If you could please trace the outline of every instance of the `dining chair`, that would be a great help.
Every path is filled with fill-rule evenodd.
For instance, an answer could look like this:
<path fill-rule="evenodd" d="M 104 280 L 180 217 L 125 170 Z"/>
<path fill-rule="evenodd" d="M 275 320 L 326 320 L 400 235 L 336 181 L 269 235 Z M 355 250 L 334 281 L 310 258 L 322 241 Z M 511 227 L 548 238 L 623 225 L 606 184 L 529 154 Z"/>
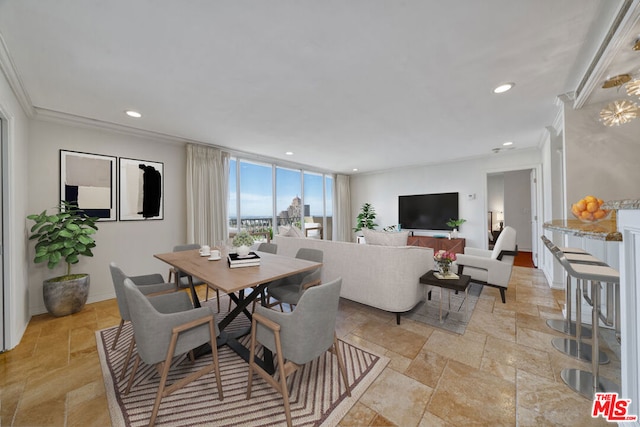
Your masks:
<path fill-rule="evenodd" d="M 291 309 L 297 304 L 301 296 L 308 288 L 319 284 L 321 279 L 321 267 L 310 272 L 308 271 L 280 279 L 269 284 L 267 290 L 267 302 L 272 298 L 277 302 L 269 302 L 267 306 L 272 307 L 279 304 L 282 312 L 282 303 L 288 303 Z M 321 263 L 323 262 L 323 251 L 317 249 L 305 248 L 300 248 L 296 254 L 296 258 Z"/>
<path fill-rule="evenodd" d="M 169 271 L 169 281 L 174 280 L 178 286 L 184 288 L 206 284 L 205 296 L 205 300 L 208 300 L 209 290 L 210 286 L 198 278 L 194 278 L 190 275 L 175 268 L 171 267 Z M 186 244 L 182 245 L 177 245 L 173 247 L 173 252 L 177 252 L 198 249 L 202 246 L 198 244 Z M 218 312 L 220 312 L 220 299 L 219 290 L 215 288 Z"/>
<path fill-rule="evenodd" d="M 175 284 L 171 283 L 165 283 L 162 275 L 158 273 L 138 276 L 128 276 L 112 261 L 109 267 L 116 295 L 116 298 L 121 318 L 112 347 L 112 349 L 115 349 L 125 321 L 130 321 L 130 315 L 124 293 L 124 279 L 130 278 L 143 294 L 147 295 L 151 295 L 160 293 L 173 292 L 177 290 Z"/>
<path fill-rule="evenodd" d="M 124 280 L 126 300 L 130 310 L 132 323 L 138 351 L 124 395 L 128 395 L 134 382 L 136 372 L 141 360 L 150 365 L 154 365 L 160 375 L 159 386 L 148 426 L 154 426 L 162 398 L 191 382 L 213 371 L 216 377 L 218 396 L 223 401 L 223 395 L 216 342 L 216 337 L 219 333 L 213 309 L 207 306 L 194 309 L 188 294 L 179 292 L 146 298 L 129 278 Z M 174 357 L 188 353 L 193 362 L 193 349 L 207 343 L 211 343 L 212 362 L 167 386 L 168 376 Z"/>
<path fill-rule="evenodd" d="M 340 351 L 335 329 L 342 279 L 338 278 L 333 281 L 310 288 L 301 297 L 292 313 L 281 313 L 262 306 L 257 307 L 252 319 L 247 395 L 247 399 L 251 398 L 254 371 L 280 393 L 283 398 L 287 425 L 292 427 L 287 377 L 307 363 L 330 351 L 336 355 L 338 366 L 347 396 L 351 394 L 343 358 Z M 255 359 L 256 347 L 258 343 L 277 355 L 277 380 L 257 364 Z"/>

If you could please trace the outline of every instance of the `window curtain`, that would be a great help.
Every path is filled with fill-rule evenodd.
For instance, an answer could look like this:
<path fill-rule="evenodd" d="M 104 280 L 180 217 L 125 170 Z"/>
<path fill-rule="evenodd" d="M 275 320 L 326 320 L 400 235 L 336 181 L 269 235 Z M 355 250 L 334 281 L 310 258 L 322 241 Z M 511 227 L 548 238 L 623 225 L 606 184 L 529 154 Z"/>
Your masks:
<path fill-rule="evenodd" d="M 346 175 L 341 175 L 336 175 L 335 193 L 335 199 L 334 203 L 335 209 L 333 233 L 334 233 L 333 239 L 337 241 L 343 241 L 348 242 L 352 241 L 352 227 L 350 185 L 350 177 Z"/>
<path fill-rule="evenodd" d="M 191 144 L 187 144 L 187 166 L 186 170 L 187 192 L 187 238 L 189 243 L 214 245 L 218 242 L 228 240 L 228 228 L 227 217 L 229 162 L 230 154 L 212 147 Z"/>

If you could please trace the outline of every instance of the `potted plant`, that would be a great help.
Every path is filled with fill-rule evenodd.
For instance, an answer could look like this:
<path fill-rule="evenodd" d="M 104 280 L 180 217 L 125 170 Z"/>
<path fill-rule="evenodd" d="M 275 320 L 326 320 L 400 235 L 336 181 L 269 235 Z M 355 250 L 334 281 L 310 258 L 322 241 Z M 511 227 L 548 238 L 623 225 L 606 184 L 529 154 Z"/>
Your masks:
<path fill-rule="evenodd" d="M 448 226 L 452 228 L 451 237 L 453 238 L 457 238 L 458 236 L 458 228 L 467 220 L 463 219 L 451 219 L 445 224 Z"/>
<path fill-rule="evenodd" d="M 373 228 L 379 225 L 374 222 L 376 215 L 375 211 L 373 207 L 370 203 L 364 203 L 361 208 L 361 210 L 357 217 L 357 221 L 355 229 L 353 228 L 354 232 L 359 232 L 364 228 L 371 229 L 375 229 Z"/>
<path fill-rule="evenodd" d="M 234 237 L 233 242 L 233 246 L 236 247 L 237 254 L 240 256 L 247 256 L 250 251 L 250 247 L 254 242 L 253 238 L 247 231 L 243 230 Z"/>
<path fill-rule="evenodd" d="M 93 256 L 92 250 L 96 245 L 92 235 L 99 229 L 95 224 L 98 218 L 88 216 L 85 212 L 78 209 L 77 205 L 62 201 L 56 208 L 58 212 L 54 214 L 48 214 L 46 210 L 38 214 L 27 215 L 27 219 L 35 221 L 30 231 L 30 240 L 36 240 L 34 263 L 46 262 L 49 269 L 55 269 L 63 260 L 67 266 L 65 275 L 48 279 L 43 282 L 43 294 L 45 306 L 50 314 L 58 317 L 74 313 L 82 310 L 88 297 L 90 280 L 89 273 L 71 274 L 71 264 L 78 264 L 80 256 Z"/>

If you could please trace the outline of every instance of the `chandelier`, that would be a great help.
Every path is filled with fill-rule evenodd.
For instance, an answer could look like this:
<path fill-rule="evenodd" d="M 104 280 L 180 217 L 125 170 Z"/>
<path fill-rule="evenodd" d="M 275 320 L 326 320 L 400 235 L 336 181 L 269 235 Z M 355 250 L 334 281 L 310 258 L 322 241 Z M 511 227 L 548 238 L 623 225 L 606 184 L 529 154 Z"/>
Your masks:
<path fill-rule="evenodd" d="M 610 103 L 603 108 L 600 112 L 600 118 L 603 124 L 610 127 L 615 125 L 616 126 L 626 123 L 640 116 L 640 107 L 633 101 L 626 99 L 621 99 Z M 640 75 L 633 76 L 627 73 L 618 75 L 607 79 L 601 87 L 607 89 L 607 88 L 620 87 L 624 85 L 628 96 L 636 96 L 640 97 Z M 640 50 L 640 38 L 637 38 L 632 48 L 634 50 Z"/>
<path fill-rule="evenodd" d="M 640 110 L 634 102 L 627 100 L 618 100 L 609 104 L 601 110 L 600 115 L 603 124 L 607 126 L 612 126 L 626 123 L 636 118 L 640 115 Z"/>

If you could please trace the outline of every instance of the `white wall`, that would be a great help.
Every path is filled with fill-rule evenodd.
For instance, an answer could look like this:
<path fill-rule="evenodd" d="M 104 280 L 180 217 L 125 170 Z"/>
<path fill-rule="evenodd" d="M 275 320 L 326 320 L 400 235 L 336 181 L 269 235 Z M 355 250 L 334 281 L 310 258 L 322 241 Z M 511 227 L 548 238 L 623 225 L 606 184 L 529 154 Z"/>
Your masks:
<path fill-rule="evenodd" d="M 99 222 L 93 258 L 82 257 L 80 263 L 71 267 L 74 272 L 85 272 L 91 274 L 90 302 L 113 298 L 115 294 L 108 267 L 110 261 L 114 261 L 127 273 L 133 275 L 160 272 L 166 278 L 168 271 L 167 265 L 153 258 L 153 254 L 171 251 L 174 245 L 185 243 L 186 235 L 185 183 L 186 153 L 184 146 L 111 131 L 39 120 L 33 120 L 30 127 L 29 160 L 28 171 L 30 178 L 28 197 L 28 213 L 35 213 L 57 205 L 59 197 L 59 150 L 61 149 L 160 162 L 164 162 L 164 220 Z M 29 263 L 29 307 L 31 314 L 45 312 L 42 294 L 42 280 L 64 274 L 64 265 L 52 271 L 43 264 Z M 23 219 L 19 222 L 21 233 L 31 227 L 33 222 Z M 29 260 L 33 259 L 35 243 L 29 242 Z"/>
<path fill-rule="evenodd" d="M 353 223 L 361 205 L 367 201 L 376 208 L 378 228 L 398 223 L 398 195 L 452 192 L 459 192 L 459 216 L 467 220 L 460 228 L 460 236 L 467 239 L 467 246 L 486 248 L 488 243 L 486 226 L 487 222 L 486 173 L 519 169 L 528 169 L 541 162 L 541 152 L 537 149 L 522 149 L 496 154 L 491 154 L 486 157 L 455 162 L 430 165 L 351 176 L 351 187 L 352 219 Z M 477 196 L 473 200 L 467 199 L 470 194 Z"/>
<path fill-rule="evenodd" d="M 638 164 L 640 160 L 640 119 L 618 126 L 606 127 L 599 120 L 599 113 L 606 103 L 600 103 L 575 110 L 568 106 L 564 107 L 564 143 L 566 175 L 566 188 L 567 216 L 572 217 L 569 211 L 571 204 L 588 195 L 593 195 L 604 200 L 635 199 L 640 197 L 640 168 Z"/>
<path fill-rule="evenodd" d="M 8 178 L 4 184 L 8 189 L 5 195 L 8 201 L 4 207 L 5 211 L 6 227 L 3 231 L 7 244 L 5 248 L 5 256 L 8 262 L 4 266 L 5 280 L 4 299 L 5 307 L 9 307 L 6 328 L 7 333 L 5 346 L 10 349 L 17 345 L 25 330 L 30 319 L 28 307 L 29 289 L 27 285 L 27 271 L 28 265 L 24 229 L 21 225 L 27 212 L 27 204 L 29 175 L 27 171 L 28 125 L 28 119 L 8 83 L 4 74 L 0 71 L 0 112 L 7 119 L 8 132 L 6 168 L 5 172 Z"/>

